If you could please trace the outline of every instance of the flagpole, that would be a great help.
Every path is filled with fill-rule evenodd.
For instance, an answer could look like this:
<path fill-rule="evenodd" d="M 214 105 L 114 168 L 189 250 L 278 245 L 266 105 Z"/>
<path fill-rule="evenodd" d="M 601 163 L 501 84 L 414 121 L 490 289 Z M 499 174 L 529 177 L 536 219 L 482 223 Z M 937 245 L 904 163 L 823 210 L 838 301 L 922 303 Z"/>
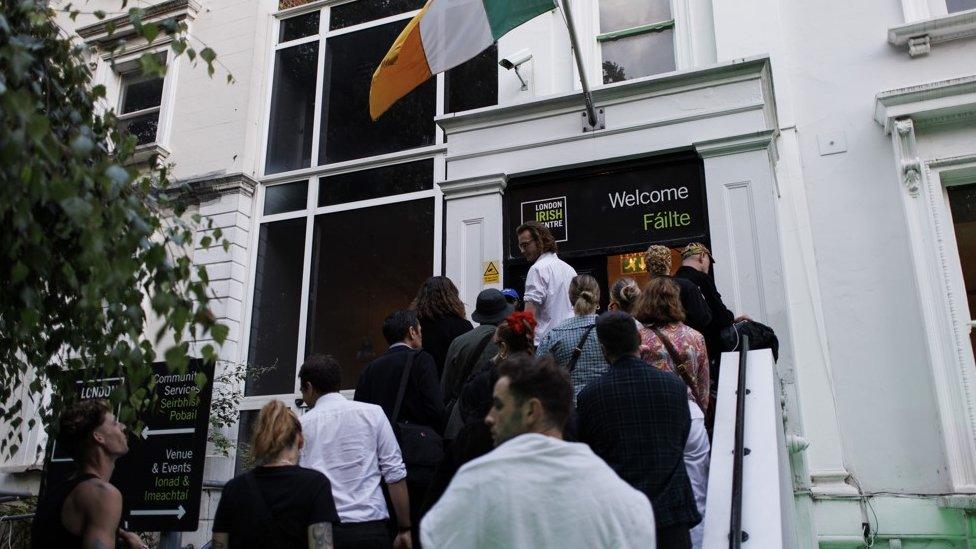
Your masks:
<path fill-rule="evenodd" d="M 566 23 L 568 28 L 571 45 L 579 74 L 588 121 L 589 129 L 592 130 L 597 129 L 598 118 L 594 108 L 586 74 L 579 50 L 578 40 L 575 29 L 575 25 L 573 21 L 572 10 L 568 4 L 569 0 L 561 0 L 562 9 L 566 17 Z"/>

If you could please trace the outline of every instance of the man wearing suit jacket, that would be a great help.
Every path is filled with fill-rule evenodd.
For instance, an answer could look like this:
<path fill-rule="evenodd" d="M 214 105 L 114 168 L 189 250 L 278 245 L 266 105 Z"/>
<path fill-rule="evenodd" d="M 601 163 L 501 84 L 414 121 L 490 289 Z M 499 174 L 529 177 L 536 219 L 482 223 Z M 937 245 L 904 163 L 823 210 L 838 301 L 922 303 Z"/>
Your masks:
<path fill-rule="evenodd" d="M 674 374 L 658 370 L 639 359 L 640 338 L 633 318 L 626 313 L 615 311 L 606 313 L 598 318 L 596 325 L 597 336 L 610 367 L 605 375 L 592 382 L 578 394 L 577 403 L 580 441 L 588 444 L 621 478 L 646 495 L 651 502 L 656 520 L 657 547 L 663 549 L 691 547 L 689 530 L 701 521 L 685 466 L 683 454 L 691 423 L 685 383 Z"/>
<path fill-rule="evenodd" d="M 394 427 L 399 421 L 432 427 L 439 433 L 443 433 L 444 421 L 444 405 L 435 362 L 433 356 L 422 350 L 422 332 L 416 312 L 409 310 L 399 310 L 389 315 L 384 321 L 382 330 L 390 348 L 368 365 L 360 376 L 355 393 L 354 400 L 380 405 Z M 433 475 L 433 468 L 412 467 L 407 463 L 407 484 L 413 525 L 418 524 L 423 501 Z M 398 417 L 392 417 L 403 372 L 409 362 L 410 370 Z"/>

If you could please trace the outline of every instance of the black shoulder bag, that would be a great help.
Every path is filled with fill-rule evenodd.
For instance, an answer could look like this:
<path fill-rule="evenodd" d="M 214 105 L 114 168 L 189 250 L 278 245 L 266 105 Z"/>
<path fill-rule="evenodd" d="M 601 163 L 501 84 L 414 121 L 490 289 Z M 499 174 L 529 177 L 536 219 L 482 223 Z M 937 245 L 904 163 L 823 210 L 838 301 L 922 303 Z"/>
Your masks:
<path fill-rule="evenodd" d="M 412 351 L 407 351 L 406 361 L 401 378 L 394 409 L 391 418 L 395 435 L 399 443 L 403 460 L 408 469 L 412 467 L 436 467 L 443 458 L 443 440 L 433 427 L 415 424 L 407 421 L 398 421 L 402 402 L 409 379 L 409 374 L 415 358 L 419 353 Z"/>
<path fill-rule="evenodd" d="M 595 324 L 586 328 L 576 347 L 573 349 L 570 360 L 568 364 L 568 370 L 570 374 L 574 371 L 577 363 L 583 351 L 583 347 L 589 336 L 591 331 L 595 328 Z"/>

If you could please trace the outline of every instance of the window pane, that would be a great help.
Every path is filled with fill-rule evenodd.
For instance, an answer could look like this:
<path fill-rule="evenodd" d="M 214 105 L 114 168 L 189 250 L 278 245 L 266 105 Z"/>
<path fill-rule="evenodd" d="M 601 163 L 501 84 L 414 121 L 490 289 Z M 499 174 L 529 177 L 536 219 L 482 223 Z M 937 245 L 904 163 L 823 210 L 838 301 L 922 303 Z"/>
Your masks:
<path fill-rule="evenodd" d="M 433 255 L 434 199 L 420 200 L 316 216 L 313 245 L 312 274 L 309 299 L 308 353 L 329 353 L 339 361 L 343 369 L 342 388 L 354 388 L 363 367 L 387 349 L 381 330 L 383 319 L 392 311 L 407 307 L 422 282 L 432 274 Z"/>
<path fill-rule="evenodd" d="M 599 4 L 600 14 L 600 32 L 604 33 L 621 30 L 647 24 L 665 21 L 672 19 L 669 0 L 600 0 Z"/>
<path fill-rule="evenodd" d="M 153 112 L 118 122 L 119 131 L 124 135 L 132 135 L 136 137 L 137 145 L 141 145 L 155 142 L 156 140 L 159 112 Z"/>
<path fill-rule="evenodd" d="M 315 11 L 310 13 L 287 19 L 281 21 L 279 31 L 279 43 L 285 42 L 313 35 L 318 33 L 320 18 L 320 11 Z"/>
<path fill-rule="evenodd" d="M 971 319 L 976 319 L 976 184 L 949 187 L 947 190 L 961 265 L 969 310 Z M 970 334 L 971 345 L 976 353 L 976 330 L 972 330 Z"/>
<path fill-rule="evenodd" d="M 967 10 L 976 9 L 976 0 L 946 0 L 948 13 L 953 13 Z"/>
<path fill-rule="evenodd" d="M 369 90 L 373 72 L 408 21 L 400 21 L 328 39 L 326 49 L 324 79 L 327 84 L 323 97 L 319 164 L 331 163 L 429 145 L 434 142 L 435 78 L 430 79 L 396 103 L 374 123 L 370 118 L 368 104 Z"/>
<path fill-rule="evenodd" d="M 673 29 L 668 29 L 601 43 L 603 67 L 603 78 L 604 84 L 667 72 L 675 70 L 673 39 Z"/>
<path fill-rule="evenodd" d="M 330 16 L 330 29 L 334 30 L 422 8 L 425 0 L 359 0 L 340 5 L 332 8 Z"/>
<path fill-rule="evenodd" d="M 307 199 L 308 181 L 269 186 L 265 189 L 264 215 L 270 215 L 285 212 L 305 209 L 307 204 Z"/>
<path fill-rule="evenodd" d="M 313 128 L 316 74 L 318 43 L 314 42 L 280 50 L 276 54 L 270 117 L 266 173 L 271 174 L 310 166 Z"/>
<path fill-rule="evenodd" d="M 260 230 L 255 275 L 255 284 L 248 354 L 249 375 L 245 385 L 245 396 L 293 393 L 295 386 L 295 371 L 298 336 L 306 219 L 300 218 L 291 220 L 262 224 Z"/>
<path fill-rule="evenodd" d="M 254 461 L 251 442 L 253 433 L 253 427 L 259 414 L 259 410 L 241 410 L 239 419 L 238 434 L 236 446 L 235 469 L 234 474 L 236 475 L 254 467 Z"/>
<path fill-rule="evenodd" d="M 148 108 L 160 106 L 163 83 L 163 78 L 154 78 L 152 79 L 125 85 L 124 94 L 124 98 L 121 110 L 121 114 L 129 113 Z"/>
<path fill-rule="evenodd" d="M 497 45 L 493 44 L 490 48 L 468 61 L 448 71 L 445 78 L 445 94 L 447 102 L 445 106 L 445 113 L 457 112 L 489 106 L 497 104 L 498 79 L 497 50 Z"/>
<path fill-rule="evenodd" d="M 321 178 L 319 184 L 319 207 L 397 194 L 433 189 L 433 159 L 353 172 Z"/>

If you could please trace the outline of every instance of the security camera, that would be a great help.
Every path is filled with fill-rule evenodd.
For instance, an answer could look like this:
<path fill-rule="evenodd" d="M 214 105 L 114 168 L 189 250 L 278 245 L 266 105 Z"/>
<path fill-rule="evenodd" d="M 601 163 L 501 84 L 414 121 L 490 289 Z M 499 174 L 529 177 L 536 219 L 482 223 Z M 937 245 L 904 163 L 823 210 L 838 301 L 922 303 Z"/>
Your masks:
<path fill-rule="evenodd" d="M 527 49 L 523 49 L 516 52 L 501 59 L 498 63 L 499 65 L 508 70 L 516 69 L 526 62 L 532 59 L 532 55 L 531 51 Z"/>
<path fill-rule="evenodd" d="M 527 82 L 520 72 L 519 67 L 533 58 L 531 51 L 527 49 L 523 49 L 516 52 L 503 58 L 497 63 L 502 67 L 508 70 L 514 70 L 521 83 L 521 90 L 524 91 L 528 90 Z"/>

